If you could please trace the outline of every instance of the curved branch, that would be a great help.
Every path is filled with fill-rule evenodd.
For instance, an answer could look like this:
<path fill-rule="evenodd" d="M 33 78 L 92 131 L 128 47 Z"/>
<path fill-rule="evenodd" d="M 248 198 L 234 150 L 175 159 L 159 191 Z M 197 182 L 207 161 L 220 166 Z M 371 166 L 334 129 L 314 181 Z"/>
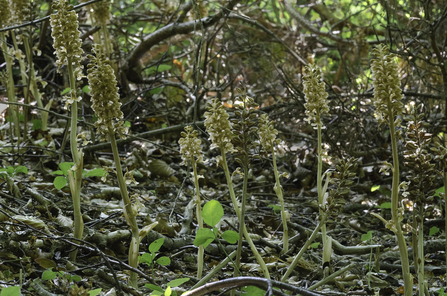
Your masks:
<path fill-rule="evenodd" d="M 127 59 L 123 69 L 126 73 L 127 78 L 131 81 L 138 83 L 141 82 L 140 72 L 140 65 L 139 61 L 141 57 L 155 45 L 169 38 L 179 34 L 188 34 L 200 28 L 206 28 L 211 26 L 218 22 L 223 16 L 231 11 L 238 0 L 230 0 L 230 2 L 215 15 L 210 17 L 206 17 L 199 20 L 196 20 L 183 23 L 172 23 L 148 35 L 135 47 L 130 55 Z"/>
<path fill-rule="evenodd" d="M 309 31 L 317 35 L 324 37 L 326 37 L 334 41 L 344 44 L 350 45 L 354 45 L 355 43 L 354 41 L 346 40 L 337 36 L 334 35 L 329 32 L 322 32 L 313 26 L 302 16 L 293 8 L 287 0 L 285 0 L 281 3 L 284 3 L 284 7 L 289 13 L 299 24 Z"/>

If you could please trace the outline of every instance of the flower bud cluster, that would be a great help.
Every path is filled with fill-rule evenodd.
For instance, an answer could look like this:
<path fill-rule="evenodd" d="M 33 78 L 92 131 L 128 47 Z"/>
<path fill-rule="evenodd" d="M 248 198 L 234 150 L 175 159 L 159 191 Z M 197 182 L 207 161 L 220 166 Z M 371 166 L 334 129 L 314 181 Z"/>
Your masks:
<path fill-rule="evenodd" d="M 26 0 L 14 0 L 13 3 L 14 3 L 13 12 L 13 18 L 12 22 L 18 24 L 29 20 L 31 16 L 30 1 Z"/>
<path fill-rule="evenodd" d="M 276 139 L 277 134 L 278 136 L 278 132 L 275 128 L 274 130 L 273 122 L 269 120 L 269 118 L 267 114 L 263 114 L 259 119 L 259 133 L 260 141 L 263 147 L 266 151 L 270 151 L 273 147 L 275 144 L 279 144 L 280 143 L 280 139 Z"/>
<path fill-rule="evenodd" d="M 104 0 L 103 1 L 97 2 L 93 4 L 93 12 L 92 14 L 97 23 L 103 26 L 107 24 L 109 22 L 110 18 L 110 1 Z"/>
<path fill-rule="evenodd" d="M 0 28 L 2 28 L 8 26 L 10 21 L 11 15 L 11 10 L 6 8 L 10 7 L 10 2 L 7 0 L 0 0 L 0 8 L 1 6 L 0 13 Z"/>
<path fill-rule="evenodd" d="M 312 126 L 323 126 L 323 123 L 321 121 L 321 117 L 322 113 L 329 113 L 328 100 L 327 101 L 328 94 L 325 90 L 325 86 L 322 80 L 322 76 L 320 68 L 312 64 L 308 64 L 305 69 L 305 75 L 303 84 L 304 86 L 303 90 L 305 97 L 306 102 L 305 104 L 307 119 L 306 119 L 309 123 L 313 122 Z"/>
<path fill-rule="evenodd" d="M 126 128 L 123 125 L 123 114 L 120 109 L 121 105 L 119 101 L 119 97 L 116 78 L 113 69 L 110 65 L 109 61 L 101 51 L 99 45 L 96 45 L 92 51 L 96 53 L 96 57 L 89 55 L 91 61 L 88 67 L 88 79 L 90 87 L 90 92 L 92 104 L 92 108 L 98 118 L 95 125 L 101 135 L 108 135 L 109 128 L 110 128 L 121 136 L 126 132 Z"/>
<path fill-rule="evenodd" d="M 82 72 L 82 67 L 80 64 L 83 51 L 81 47 L 82 43 L 80 37 L 78 18 L 77 13 L 73 10 L 73 6 L 68 4 L 67 0 L 55 0 L 53 3 L 53 9 L 58 11 L 50 16 L 50 21 L 52 29 L 52 36 L 54 41 L 53 46 L 58 59 L 55 64 L 58 66 L 58 71 L 60 74 L 60 68 L 64 65 L 68 65 L 69 60 L 73 66 L 74 73 L 78 81 L 83 77 Z"/>
<path fill-rule="evenodd" d="M 373 51 L 374 59 L 371 66 L 372 72 L 372 77 L 374 88 L 374 104 L 376 109 L 376 113 L 375 115 L 379 123 L 387 123 L 391 120 L 394 120 L 394 116 L 400 115 L 403 113 L 404 107 L 401 101 L 402 97 L 398 72 L 398 66 L 394 60 L 394 55 L 390 54 L 387 46 L 383 45 L 378 45 Z"/>
<path fill-rule="evenodd" d="M 232 139 L 232 135 L 230 123 L 228 114 L 225 110 L 219 99 L 214 99 L 207 107 L 208 112 L 205 112 L 205 126 L 210 136 L 209 139 L 212 143 L 210 149 L 219 148 L 223 150 L 222 153 L 233 152 L 235 150 L 231 141 Z"/>
<path fill-rule="evenodd" d="M 190 161 L 193 157 L 197 158 L 197 161 L 203 161 L 203 158 L 201 146 L 201 141 L 198 137 L 198 132 L 191 127 L 193 126 L 186 126 L 185 129 L 186 132 L 181 133 L 182 138 L 179 139 L 180 150 L 182 157 L 183 161 L 180 165 L 187 165 L 188 161 Z"/>

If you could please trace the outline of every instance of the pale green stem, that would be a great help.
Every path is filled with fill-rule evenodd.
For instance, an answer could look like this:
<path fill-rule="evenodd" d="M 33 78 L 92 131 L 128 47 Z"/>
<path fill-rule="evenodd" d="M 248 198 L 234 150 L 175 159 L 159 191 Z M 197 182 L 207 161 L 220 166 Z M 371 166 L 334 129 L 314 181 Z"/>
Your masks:
<path fill-rule="evenodd" d="M 286 280 L 290 275 L 296 266 L 299 261 L 299 260 L 307 249 L 317 236 L 320 229 L 324 225 L 329 214 L 328 212 L 324 212 L 319 223 L 312 233 L 311 235 L 304 245 L 300 250 L 290 265 L 286 272 L 281 279 L 282 282 L 285 282 Z"/>
<path fill-rule="evenodd" d="M 423 242 L 424 244 L 423 229 L 423 223 L 424 209 L 423 204 L 418 204 L 419 215 L 420 221 L 418 221 L 418 275 L 418 283 L 419 289 L 418 287 L 419 296 L 424 296 L 425 291 L 424 264 L 424 249 Z"/>
<path fill-rule="evenodd" d="M 201 212 L 201 200 L 200 195 L 199 178 L 198 178 L 196 162 L 194 158 L 194 156 L 193 155 L 190 159 L 190 160 L 192 164 L 194 175 L 194 181 L 196 192 L 196 215 L 199 226 L 199 229 L 203 229 L 203 220 Z M 203 262 L 204 253 L 204 249 L 203 244 L 199 246 L 197 261 L 198 270 L 197 271 L 197 277 L 199 280 L 202 276 L 203 267 L 204 261 Z"/>
<path fill-rule="evenodd" d="M 204 277 L 189 290 L 193 290 L 207 283 L 211 280 L 213 276 L 225 267 L 236 255 L 237 251 L 236 250 L 231 253 L 223 260 L 216 266 Z"/>
<path fill-rule="evenodd" d="M 33 61 L 33 56 L 31 48 L 29 42 L 28 38 L 24 37 L 24 42 L 26 54 L 27 55 L 30 72 L 30 78 L 29 76 L 31 88 L 30 90 L 33 96 L 37 102 L 38 107 L 43 108 L 44 108 L 40 93 L 38 89 L 35 71 Z M 42 131 L 46 131 L 47 129 L 48 113 L 46 112 L 41 111 L 42 127 Z"/>
<path fill-rule="evenodd" d="M 22 84 L 25 85 L 23 88 L 25 98 L 28 98 L 28 94 L 29 90 L 27 85 L 28 79 L 26 75 L 26 66 L 23 59 L 20 57 L 18 60 L 20 68 L 20 71 L 22 79 Z M 11 30 L 11 36 L 13 41 L 14 47 L 16 52 L 21 52 L 17 44 L 16 36 L 15 35 L 14 30 Z M 25 114 L 27 110 L 24 106 L 23 110 L 24 120 L 24 138 L 28 137 L 27 136 L 27 116 L 25 116 Z"/>
<path fill-rule="evenodd" d="M 6 42 L 6 37 L 4 32 L 0 32 L 0 38 L 2 41 L 2 49 L 4 56 L 7 68 L 8 78 L 7 88 L 8 96 L 8 102 L 16 102 L 15 93 L 15 89 L 12 71 L 12 67 L 13 59 L 8 53 L 8 48 Z M 9 130 L 12 131 L 12 123 L 14 122 L 15 135 L 18 137 L 18 145 L 20 142 L 20 133 L 19 118 L 19 114 L 18 110 L 16 106 L 11 106 L 10 104 L 9 108 L 10 122 L 11 129 Z M 11 143 L 13 143 L 13 138 L 11 135 Z"/>
<path fill-rule="evenodd" d="M 125 182 L 120 161 L 119 152 L 117 146 L 114 130 L 109 125 L 108 129 L 108 133 L 113 153 L 114 160 L 116 168 L 116 173 L 124 205 L 124 212 L 127 222 L 131 228 L 132 238 L 131 243 L 129 249 L 129 265 L 132 267 L 137 268 L 138 264 L 139 246 L 139 232 L 135 214 L 132 208 L 131 202 L 128 195 L 127 186 Z M 129 285 L 137 289 L 137 274 L 134 272 L 130 272 Z"/>
<path fill-rule="evenodd" d="M 401 226 L 399 220 L 398 208 L 399 198 L 399 163 L 397 147 L 396 132 L 394 120 L 394 112 L 389 115 L 389 123 L 392 146 L 393 158 L 393 172 L 392 189 L 391 206 L 392 216 L 393 222 L 396 228 L 396 237 L 397 237 L 401 260 L 403 277 L 404 283 L 404 296 L 413 296 L 413 283 L 409 268 L 409 263 L 407 247 L 406 243 Z"/>
<path fill-rule="evenodd" d="M 225 149 L 220 149 L 222 157 L 222 164 L 226 177 L 229 188 L 230 195 L 236 213 L 239 219 L 241 214 L 238 205 L 234 191 L 233 185 L 229 171 L 224 150 Z M 244 224 L 243 231 L 243 235 L 246 239 L 260 267 L 263 272 L 265 278 L 270 279 L 269 271 L 264 261 L 257 250 L 252 240 L 249 235 Z M 240 233 L 241 238 L 242 240 L 242 236 Z"/>
<path fill-rule="evenodd" d="M 244 170 L 243 185 L 243 189 L 241 205 L 241 215 L 237 218 L 239 218 L 239 234 L 243 233 L 243 230 L 245 226 L 245 209 L 246 197 L 248 178 L 248 165 L 247 158 L 245 155 L 244 160 L 243 168 Z M 237 251 L 237 255 L 235 263 L 235 267 L 233 275 L 235 277 L 239 276 L 242 251 L 242 240 L 241 238 L 238 242 Z M 236 290 L 232 290 L 232 295 L 234 295 L 233 291 L 235 291 Z"/>
<path fill-rule="evenodd" d="M 102 27 L 103 37 L 103 41 L 106 54 L 107 58 L 110 59 L 111 59 L 111 44 L 109 36 L 108 29 L 106 24 L 104 24 L 100 27 Z"/>
<path fill-rule="evenodd" d="M 83 235 L 84 225 L 82 216 L 81 207 L 80 195 L 82 182 L 83 160 L 82 153 L 81 154 L 80 164 L 76 166 L 75 176 L 74 178 L 73 174 L 71 170 L 68 171 L 68 175 L 70 184 L 70 188 L 72 196 L 73 203 L 74 217 L 74 238 L 82 239 Z M 77 253 L 77 249 L 70 253 L 70 260 L 74 262 L 76 259 Z"/>
<path fill-rule="evenodd" d="M 322 156 L 323 158 L 322 147 L 322 129 L 320 117 L 320 110 L 318 110 L 316 115 L 318 144 L 317 143 L 318 155 L 318 159 L 317 180 L 317 184 L 318 200 L 320 208 L 319 211 L 320 216 L 322 216 L 324 211 L 321 209 L 325 207 L 324 202 L 324 195 L 322 183 L 322 169 L 323 161 Z M 327 241 L 326 226 L 326 222 L 322 226 L 322 239 L 323 247 L 322 266 L 324 266 L 325 260 L 329 260 L 326 258 L 326 254 L 331 253 L 326 249 L 328 246 Z M 326 269 L 323 276 L 325 277 L 328 275 Z"/>
<path fill-rule="evenodd" d="M 80 194 L 82 182 L 82 170 L 83 166 L 82 159 L 79 154 L 80 154 L 77 147 L 77 103 L 75 100 L 71 105 L 71 121 L 70 140 L 70 144 L 73 161 L 77 169 L 76 174 L 76 182 L 76 186 L 72 186 L 71 189 L 73 202 L 74 212 L 75 225 L 74 232 L 75 237 L 78 236 L 81 238 L 83 234 L 83 223 L 82 214 L 80 206 Z M 71 58 L 68 58 L 67 63 L 68 72 L 71 92 L 76 94 L 76 80 L 74 74 L 72 62 Z M 70 259 L 74 261 L 76 260 L 76 252 L 72 252 L 70 255 Z"/>
<path fill-rule="evenodd" d="M 279 174 L 277 169 L 276 158 L 274 148 L 272 148 L 272 158 L 274 167 L 274 171 L 277 190 L 276 193 L 281 205 L 281 215 L 283 227 L 283 248 L 282 253 L 286 253 L 288 250 L 288 230 L 287 219 L 285 209 L 283 194 L 282 187 L 281 189 Z"/>

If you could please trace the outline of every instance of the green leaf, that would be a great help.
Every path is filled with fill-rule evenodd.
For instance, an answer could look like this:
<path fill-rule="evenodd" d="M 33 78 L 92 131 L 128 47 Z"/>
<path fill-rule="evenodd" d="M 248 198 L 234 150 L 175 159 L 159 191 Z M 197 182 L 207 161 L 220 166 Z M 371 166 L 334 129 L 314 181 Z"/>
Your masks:
<path fill-rule="evenodd" d="M 196 236 L 193 243 L 196 246 L 205 245 L 209 241 L 213 241 L 215 237 L 214 234 L 211 229 L 205 228 L 201 229 L 198 229 Z"/>
<path fill-rule="evenodd" d="M 242 293 L 242 295 L 247 296 L 263 296 L 265 295 L 265 291 L 257 287 L 253 286 L 249 286 L 241 289 Z"/>
<path fill-rule="evenodd" d="M 435 193 L 434 196 L 436 196 L 440 197 L 440 194 L 438 193 L 445 193 L 445 188 L 444 186 L 442 187 L 438 188 Z"/>
<path fill-rule="evenodd" d="M 172 293 L 171 289 L 172 288 L 168 286 L 164 294 L 166 296 L 171 296 L 171 291 Z"/>
<path fill-rule="evenodd" d="M 391 204 L 390 202 L 386 202 L 384 203 L 383 203 L 379 206 L 375 206 L 375 208 L 387 209 L 391 209 Z"/>
<path fill-rule="evenodd" d="M 16 173 L 21 173 L 28 174 L 28 170 L 27 167 L 23 166 L 19 166 L 15 168 L 15 173 L 18 174 Z"/>
<path fill-rule="evenodd" d="M 152 253 L 155 253 L 160 249 L 164 242 L 164 238 L 159 238 L 161 239 L 158 239 L 151 243 L 149 247 L 149 251 Z"/>
<path fill-rule="evenodd" d="M 164 89 L 162 87 L 158 87 L 158 88 L 153 89 L 148 92 L 151 94 L 157 94 L 162 93 L 160 92 Z"/>
<path fill-rule="evenodd" d="M 438 227 L 434 226 L 430 228 L 429 232 L 429 236 L 431 236 L 438 233 L 440 230 Z"/>
<path fill-rule="evenodd" d="M 104 169 L 100 168 L 98 168 L 87 172 L 85 175 L 87 177 L 102 177 L 104 174 Z"/>
<path fill-rule="evenodd" d="M 166 266 L 170 264 L 171 262 L 170 258 L 165 256 L 159 258 L 155 261 L 159 264 L 163 266 Z"/>
<path fill-rule="evenodd" d="M 57 170 L 57 171 L 52 172 L 49 174 L 63 175 L 64 175 L 62 171 L 61 170 Z"/>
<path fill-rule="evenodd" d="M 83 92 L 87 93 L 91 92 L 90 91 L 89 85 L 87 85 L 83 87 L 82 90 Z"/>
<path fill-rule="evenodd" d="M 49 9 L 49 4 L 47 2 L 43 3 L 40 7 L 40 10 L 45 11 Z"/>
<path fill-rule="evenodd" d="M 211 200 L 204 205 L 202 213 L 202 217 L 205 223 L 212 227 L 216 226 L 224 215 L 223 207 L 222 206 L 219 202 L 215 200 Z"/>
<path fill-rule="evenodd" d="M 1 296 L 20 296 L 21 294 L 20 290 L 20 286 L 11 286 L 13 287 L 2 288 L 0 295 Z"/>
<path fill-rule="evenodd" d="M 267 206 L 271 208 L 272 208 L 275 213 L 275 214 L 279 214 L 281 211 L 281 207 L 277 205 L 271 204 Z"/>
<path fill-rule="evenodd" d="M 149 265 L 152 263 L 153 257 L 150 253 L 144 253 L 140 258 L 140 263 L 147 263 Z"/>
<path fill-rule="evenodd" d="M 99 294 L 102 290 L 102 288 L 98 288 L 98 289 L 88 291 L 89 296 L 95 296 Z"/>
<path fill-rule="evenodd" d="M 123 127 L 127 127 L 130 128 L 131 127 L 131 123 L 129 121 L 125 121 L 123 125 L 125 126 Z"/>
<path fill-rule="evenodd" d="M 38 130 L 42 129 L 42 121 L 39 119 L 34 119 L 33 122 L 32 130 Z"/>
<path fill-rule="evenodd" d="M 163 295 L 164 291 L 160 292 L 158 291 L 154 291 L 149 295 L 154 296 L 159 296 Z"/>
<path fill-rule="evenodd" d="M 156 66 L 151 67 L 147 69 L 145 71 L 147 75 L 153 74 L 153 73 L 157 72 L 161 72 L 166 71 L 171 69 L 173 67 L 170 65 L 159 65 L 158 67 Z"/>
<path fill-rule="evenodd" d="M 50 270 L 47 270 L 43 272 L 42 276 L 42 280 L 51 280 L 55 279 L 55 278 L 57 274 L 57 272 L 54 272 Z"/>
<path fill-rule="evenodd" d="M 380 187 L 380 185 L 375 185 L 371 187 L 371 192 L 373 192 L 379 189 Z"/>
<path fill-rule="evenodd" d="M 71 281 L 76 281 L 77 282 L 82 280 L 82 278 L 80 276 L 76 275 L 75 275 L 71 277 Z"/>
<path fill-rule="evenodd" d="M 190 278 L 178 278 L 180 279 L 176 279 L 171 281 L 167 283 L 167 286 L 169 286 L 173 288 L 177 287 L 190 280 Z"/>
<path fill-rule="evenodd" d="M 65 176 L 69 175 L 68 174 L 68 169 L 69 171 L 74 164 L 73 162 L 64 162 L 59 164 L 59 167 L 62 171 Z"/>
<path fill-rule="evenodd" d="M 145 287 L 155 291 L 162 292 L 164 292 L 162 288 L 156 285 L 150 284 L 145 284 Z"/>
<path fill-rule="evenodd" d="M 232 244 L 236 243 L 239 239 L 240 237 L 238 233 L 232 230 L 228 230 L 223 233 L 222 233 L 221 237 L 226 241 Z"/>
<path fill-rule="evenodd" d="M 310 247 L 315 249 L 318 248 L 318 247 L 320 243 L 321 242 L 315 242 L 317 243 L 312 243 L 310 246 Z"/>
<path fill-rule="evenodd" d="M 361 239 L 361 241 L 366 241 L 372 238 L 372 235 L 373 231 L 369 231 L 365 234 L 362 234 Z"/>
<path fill-rule="evenodd" d="M 48 142 L 44 140 L 45 141 L 40 142 L 39 145 L 39 146 L 44 147 L 48 144 Z"/>
<path fill-rule="evenodd" d="M 71 90 L 70 87 L 68 87 L 64 89 L 61 93 L 61 95 L 65 95 L 67 93 Z"/>
<path fill-rule="evenodd" d="M 54 179 L 53 183 L 56 189 L 59 190 L 66 186 L 67 182 L 68 183 L 65 177 L 63 176 L 58 176 Z"/>

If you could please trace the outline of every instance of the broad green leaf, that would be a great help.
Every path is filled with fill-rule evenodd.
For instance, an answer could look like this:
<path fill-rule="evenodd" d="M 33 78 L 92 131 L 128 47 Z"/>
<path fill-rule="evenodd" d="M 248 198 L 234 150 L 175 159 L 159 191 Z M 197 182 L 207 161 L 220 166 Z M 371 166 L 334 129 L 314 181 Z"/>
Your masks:
<path fill-rule="evenodd" d="M 87 93 L 91 92 L 90 91 L 89 85 L 87 85 L 83 87 L 82 90 L 83 92 Z"/>
<path fill-rule="evenodd" d="M 149 251 L 152 253 L 156 253 L 160 249 L 164 242 L 164 238 L 159 238 L 161 239 L 158 239 L 153 242 L 149 245 Z"/>
<path fill-rule="evenodd" d="M 145 284 L 145 287 L 155 291 L 162 292 L 164 292 L 162 288 L 158 286 L 151 284 Z"/>
<path fill-rule="evenodd" d="M 155 261 L 159 264 L 163 266 L 169 265 L 171 262 L 170 258 L 169 258 L 165 256 L 159 258 Z"/>
<path fill-rule="evenodd" d="M 445 193 L 445 188 L 444 186 L 442 187 L 438 188 L 435 193 L 434 196 L 436 196 L 440 197 L 440 194 L 438 193 Z"/>
<path fill-rule="evenodd" d="M 140 258 L 140 263 L 147 263 L 149 265 L 152 263 L 153 257 L 150 253 L 144 253 Z"/>
<path fill-rule="evenodd" d="M 216 226 L 220 221 L 224 214 L 223 208 L 221 204 L 217 201 L 216 200 L 212 200 L 208 202 L 207 202 L 203 208 L 202 215 L 203 219 L 205 223 L 212 227 Z"/>
<path fill-rule="evenodd" d="M 222 233 L 221 237 L 226 241 L 232 244 L 236 243 L 239 239 L 240 237 L 238 233 L 232 230 L 228 230 L 223 233 Z"/>
<path fill-rule="evenodd" d="M 257 287 L 253 286 L 248 286 L 241 289 L 242 293 L 242 295 L 247 296 L 263 296 L 265 295 L 265 291 Z"/>
<path fill-rule="evenodd" d="M 80 281 L 83 279 L 81 277 L 77 275 L 73 275 L 71 278 L 72 281 Z"/>
<path fill-rule="evenodd" d="M 68 174 L 68 169 L 69 171 L 74 164 L 73 162 L 64 162 L 59 164 L 59 167 L 62 171 L 65 176 L 69 175 Z"/>
<path fill-rule="evenodd" d="M 271 204 L 267 206 L 271 208 L 272 208 L 275 213 L 278 214 L 281 212 L 281 207 L 277 205 Z"/>
<path fill-rule="evenodd" d="M 169 286 L 173 288 L 177 287 L 190 280 L 190 278 L 178 278 L 180 279 L 176 279 L 171 281 L 167 283 L 167 286 Z"/>
<path fill-rule="evenodd" d="M 310 246 L 310 247 L 316 249 L 314 248 L 318 248 L 318 247 L 320 243 L 321 242 L 315 242 L 317 243 L 312 243 Z"/>
<path fill-rule="evenodd" d="M 20 296 L 21 294 L 20 290 L 20 286 L 11 286 L 13 287 L 2 288 L 0 295 L 1 296 Z"/>
<path fill-rule="evenodd" d="M 60 170 L 56 170 L 58 171 L 51 172 L 50 174 L 63 175 L 63 172 Z"/>
<path fill-rule="evenodd" d="M 55 278 L 57 274 L 57 272 L 54 272 L 50 270 L 47 270 L 43 272 L 42 276 L 42 280 L 51 280 L 55 279 Z"/>
<path fill-rule="evenodd" d="M 166 296 L 171 296 L 171 287 L 168 286 L 164 294 Z"/>
<path fill-rule="evenodd" d="M 89 296 L 97 296 L 102 290 L 102 288 L 98 288 L 98 289 L 88 291 Z"/>
<path fill-rule="evenodd" d="M 380 185 L 375 185 L 371 187 L 371 192 L 373 192 L 379 189 L 380 187 Z"/>
<path fill-rule="evenodd" d="M 104 169 L 100 168 L 98 168 L 87 172 L 85 175 L 87 177 L 102 177 L 104 174 Z"/>
<path fill-rule="evenodd" d="M 151 94 L 157 94 L 162 93 L 160 92 L 164 89 L 162 87 L 158 87 L 158 88 L 153 89 L 148 92 Z"/>
<path fill-rule="evenodd" d="M 362 234 L 361 239 L 361 241 L 366 241 L 372 238 L 372 235 L 373 231 L 369 231 L 365 234 Z"/>
<path fill-rule="evenodd" d="M 386 202 L 384 203 L 383 203 L 379 206 L 375 206 L 375 208 L 387 209 L 391 209 L 391 204 L 390 202 Z"/>
<path fill-rule="evenodd" d="M 39 119 L 34 119 L 33 122 L 32 130 L 38 130 L 42 129 L 42 121 Z"/>
<path fill-rule="evenodd" d="M 28 174 L 28 170 L 27 167 L 23 166 L 17 166 L 15 170 L 16 174 L 19 173 L 21 173 Z"/>
<path fill-rule="evenodd" d="M 125 121 L 123 125 L 124 126 L 130 128 L 131 127 L 131 123 L 129 121 Z"/>
<path fill-rule="evenodd" d="M 61 93 L 61 95 L 65 95 L 67 93 L 71 90 L 70 87 L 68 87 L 64 89 Z"/>
<path fill-rule="evenodd" d="M 439 232 L 440 230 L 438 227 L 434 226 L 430 228 L 429 232 L 429 236 L 431 236 Z"/>
<path fill-rule="evenodd" d="M 205 245 L 206 242 L 210 240 L 214 240 L 215 237 L 214 234 L 211 229 L 205 228 L 201 229 L 198 229 L 196 236 L 193 243 L 196 246 Z"/>
<path fill-rule="evenodd" d="M 53 183 L 56 189 L 60 190 L 61 189 L 66 186 L 67 182 L 68 183 L 65 177 L 63 176 L 58 176 L 54 179 Z"/>

